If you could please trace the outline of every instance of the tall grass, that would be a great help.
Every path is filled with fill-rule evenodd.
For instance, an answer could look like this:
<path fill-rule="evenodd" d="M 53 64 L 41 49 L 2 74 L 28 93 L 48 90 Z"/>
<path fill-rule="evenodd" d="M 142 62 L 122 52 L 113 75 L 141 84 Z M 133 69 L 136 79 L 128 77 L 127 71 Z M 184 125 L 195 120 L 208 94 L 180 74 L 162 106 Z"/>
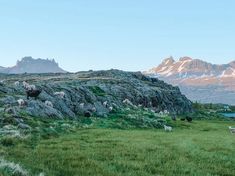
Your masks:
<path fill-rule="evenodd" d="M 0 153 L 4 154 L 6 159 L 22 165 L 33 174 L 42 172 L 50 176 L 97 175 L 107 176 L 115 175 L 119 176 L 124 175 L 146 176 L 153 175 L 196 175 L 200 176 L 205 175 L 235 175 L 235 135 L 230 134 L 228 130 L 228 126 L 233 126 L 235 123 L 230 121 L 195 121 L 192 123 L 178 121 L 172 123 L 173 129 L 173 133 L 167 133 L 160 129 L 131 129 L 127 130 L 98 128 L 94 129 L 79 129 L 72 133 L 68 133 L 61 136 L 38 141 L 33 145 L 24 142 L 11 146 L 0 146 Z"/>

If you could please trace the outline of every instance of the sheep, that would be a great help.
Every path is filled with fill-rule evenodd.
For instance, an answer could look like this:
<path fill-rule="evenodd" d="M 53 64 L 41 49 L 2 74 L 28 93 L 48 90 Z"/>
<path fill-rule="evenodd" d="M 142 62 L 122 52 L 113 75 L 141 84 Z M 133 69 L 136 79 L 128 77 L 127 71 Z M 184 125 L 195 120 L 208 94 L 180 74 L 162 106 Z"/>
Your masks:
<path fill-rule="evenodd" d="M 26 105 L 26 101 L 25 101 L 22 99 L 18 99 L 17 101 L 19 106 L 22 107 Z"/>
<path fill-rule="evenodd" d="M 21 82 L 17 81 L 13 84 L 17 87 L 19 87 L 20 83 Z"/>
<path fill-rule="evenodd" d="M 64 98 L 65 97 L 65 93 L 62 91 L 60 92 L 55 92 L 54 95 L 61 97 L 59 98 Z"/>
<path fill-rule="evenodd" d="M 164 130 L 167 132 L 171 132 L 172 131 L 172 127 L 164 125 Z"/>
<path fill-rule="evenodd" d="M 113 109 L 113 107 L 111 105 L 109 108 L 109 111 L 112 111 Z"/>
<path fill-rule="evenodd" d="M 91 112 L 96 112 L 97 111 L 95 107 L 94 106 L 91 110 L 93 111 Z"/>
<path fill-rule="evenodd" d="M 108 103 L 106 100 L 104 103 L 103 101 L 103 105 L 106 107 L 107 107 Z"/>
<path fill-rule="evenodd" d="M 80 103 L 79 107 L 80 105 L 81 109 L 82 107 L 83 109 L 85 104 L 84 103 Z"/>
<path fill-rule="evenodd" d="M 164 110 L 164 114 L 169 114 L 168 110 Z"/>
<path fill-rule="evenodd" d="M 27 98 L 28 100 L 30 96 L 31 97 L 34 97 L 35 99 L 39 96 L 42 91 L 43 90 L 26 90 Z"/>
<path fill-rule="evenodd" d="M 192 122 L 192 117 L 188 116 L 186 116 L 186 120 L 189 122 Z"/>
<path fill-rule="evenodd" d="M 46 102 L 45 100 L 45 105 L 53 108 L 53 106 L 52 102 L 47 100 Z"/>
<path fill-rule="evenodd" d="M 235 135 L 235 128 L 230 126 L 229 125 L 229 129 L 232 134 L 234 133 Z"/>
<path fill-rule="evenodd" d="M 23 87 L 27 90 L 36 90 L 36 86 L 35 85 L 31 85 L 24 81 L 23 82 Z"/>
<path fill-rule="evenodd" d="M 28 87 L 29 85 L 26 81 L 22 81 L 24 82 L 22 83 L 24 88 L 26 89 L 27 85 Z"/>
<path fill-rule="evenodd" d="M 129 99 L 125 99 L 124 101 L 123 99 L 123 103 L 128 105 L 133 106 L 133 104 Z"/>

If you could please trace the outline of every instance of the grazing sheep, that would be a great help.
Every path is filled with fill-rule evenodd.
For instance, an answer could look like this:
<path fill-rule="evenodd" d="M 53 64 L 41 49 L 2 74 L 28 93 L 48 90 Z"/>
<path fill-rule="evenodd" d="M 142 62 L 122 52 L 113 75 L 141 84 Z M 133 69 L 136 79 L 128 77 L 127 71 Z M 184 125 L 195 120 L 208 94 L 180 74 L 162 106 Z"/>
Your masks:
<path fill-rule="evenodd" d="M 171 132 L 172 131 L 172 127 L 164 125 L 164 130 L 167 132 Z"/>
<path fill-rule="evenodd" d="M 232 134 L 235 134 L 235 128 L 230 126 L 229 125 L 229 129 Z"/>
<path fill-rule="evenodd" d="M 186 120 L 189 122 L 192 122 L 192 117 L 188 116 L 186 116 Z"/>
<path fill-rule="evenodd" d="M 94 106 L 91 110 L 93 111 L 91 112 L 96 112 L 97 111 L 95 107 Z"/>
<path fill-rule="evenodd" d="M 164 110 L 164 114 L 169 114 L 168 110 Z"/>
<path fill-rule="evenodd" d="M 19 106 L 22 107 L 26 105 L 26 101 L 25 101 L 22 99 L 18 99 L 17 101 Z"/>
<path fill-rule="evenodd" d="M 53 105 L 51 101 L 45 101 L 45 105 L 53 108 Z"/>
<path fill-rule="evenodd" d="M 113 107 L 111 105 L 109 108 L 109 111 L 112 111 L 113 109 Z"/>
<path fill-rule="evenodd" d="M 39 96 L 42 91 L 43 90 L 26 90 L 27 98 L 28 100 L 30 96 L 31 97 L 34 97 L 35 99 Z"/>
<path fill-rule="evenodd" d="M 80 106 L 79 104 L 80 108 L 84 108 L 85 103 L 84 105 L 84 103 L 80 103 Z"/>
<path fill-rule="evenodd" d="M 13 84 L 17 87 L 19 87 L 20 83 L 21 82 L 17 81 Z"/>
<path fill-rule="evenodd" d="M 65 93 L 62 91 L 60 92 L 55 92 L 54 95 L 61 97 L 59 98 L 64 98 L 65 97 Z"/>
<path fill-rule="evenodd" d="M 29 85 L 26 81 L 22 81 L 24 82 L 22 83 L 24 88 L 26 89 L 27 85 L 28 87 Z"/>
<path fill-rule="evenodd" d="M 107 107 L 108 103 L 106 100 L 104 103 L 103 101 L 103 105 L 106 107 Z"/>
<path fill-rule="evenodd" d="M 123 103 L 128 105 L 133 106 L 133 104 L 129 99 L 125 99 L 124 101 L 123 99 Z"/>
<path fill-rule="evenodd" d="M 35 85 L 31 85 L 24 81 L 23 82 L 23 87 L 27 90 L 36 90 L 36 86 Z"/>

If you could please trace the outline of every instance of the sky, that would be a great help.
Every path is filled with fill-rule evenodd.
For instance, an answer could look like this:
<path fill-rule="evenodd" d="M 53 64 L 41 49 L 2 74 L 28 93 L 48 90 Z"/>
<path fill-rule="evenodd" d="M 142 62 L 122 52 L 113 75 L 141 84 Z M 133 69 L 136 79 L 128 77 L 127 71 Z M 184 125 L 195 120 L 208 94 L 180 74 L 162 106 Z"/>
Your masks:
<path fill-rule="evenodd" d="M 16 61 L 25 56 L 31 56 L 35 58 L 54 58 L 64 70 L 72 71 L 109 69 L 113 68 L 132 71 L 143 71 L 158 65 L 166 57 L 172 56 L 176 59 L 183 56 L 189 56 L 193 58 L 197 58 L 217 64 L 227 63 L 235 59 L 235 0 L 229 0 L 218 1 L 212 0 L 163 0 L 42 0 L 38 1 L 32 0 L 0 0 L 0 66 L 11 66 L 15 65 Z"/>

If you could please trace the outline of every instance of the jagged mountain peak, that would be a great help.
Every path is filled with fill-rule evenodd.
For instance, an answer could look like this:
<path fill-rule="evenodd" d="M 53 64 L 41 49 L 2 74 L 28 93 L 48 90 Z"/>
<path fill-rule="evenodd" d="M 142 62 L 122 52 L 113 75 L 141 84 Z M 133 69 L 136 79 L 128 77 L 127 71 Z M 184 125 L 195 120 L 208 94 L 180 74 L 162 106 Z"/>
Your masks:
<path fill-rule="evenodd" d="M 172 56 L 169 57 L 163 60 L 162 65 L 166 65 L 173 64 L 175 61 Z"/>
<path fill-rule="evenodd" d="M 183 61 L 189 61 L 194 60 L 190 57 L 186 56 L 182 57 L 178 60 L 182 62 Z"/>
<path fill-rule="evenodd" d="M 144 74 L 161 79 L 171 84 L 179 86 L 182 89 L 183 93 L 191 99 L 196 101 L 220 103 L 235 104 L 234 95 L 235 97 L 235 60 L 227 64 L 214 64 L 198 59 L 193 59 L 189 57 L 182 57 L 177 61 L 170 63 L 166 64 L 162 64 L 162 63 L 158 66 L 153 68 L 148 71 L 144 72 Z M 165 60 L 162 62 L 165 63 Z"/>
<path fill-rule="evenodd" d="M 65 73 L 66 71 L 59 67 L 59 64 L 53 59 L 40 59 L 42 58 L 35 59 L 30 56 L 26 56 L 28 57 L 24 57 L 20 60 L 18 60 L 15 66 L 6 68 L 2 67 L 2 69 L 0 66 L 0 73 L 16 74 L 27 73 Z"/>
<path fill-rule="evenodd" d="M 156 74 L 156 76 L 169 77 L 173 77 L 177 78 L 183 76 L 184 78 L 189 77 L 187 78 L 202 76 L 206 76 L 204 75 L 211 76 L 223 76 L 225 72 L 227 73 L 231 73 L 231 76 L 234 76 L 233 71 L 230 71 L 234 69 L 235 69 L 235 61 L 231 62 L 228 64 L 219 65 L 213 64 L 210 63 L 199 59 L 193 59 L 190 57 L 184 56 L 186 57 L 182 57 L 177 61 L 176 61 L 172 58 L 164 59 L 162 63 L 158 66 L 153 68 L 146 72 L 148 74 Z M 226 74 L 226 78 L 230 75 Z M 230 70 L 229 72 L 227 71 Z"/>

